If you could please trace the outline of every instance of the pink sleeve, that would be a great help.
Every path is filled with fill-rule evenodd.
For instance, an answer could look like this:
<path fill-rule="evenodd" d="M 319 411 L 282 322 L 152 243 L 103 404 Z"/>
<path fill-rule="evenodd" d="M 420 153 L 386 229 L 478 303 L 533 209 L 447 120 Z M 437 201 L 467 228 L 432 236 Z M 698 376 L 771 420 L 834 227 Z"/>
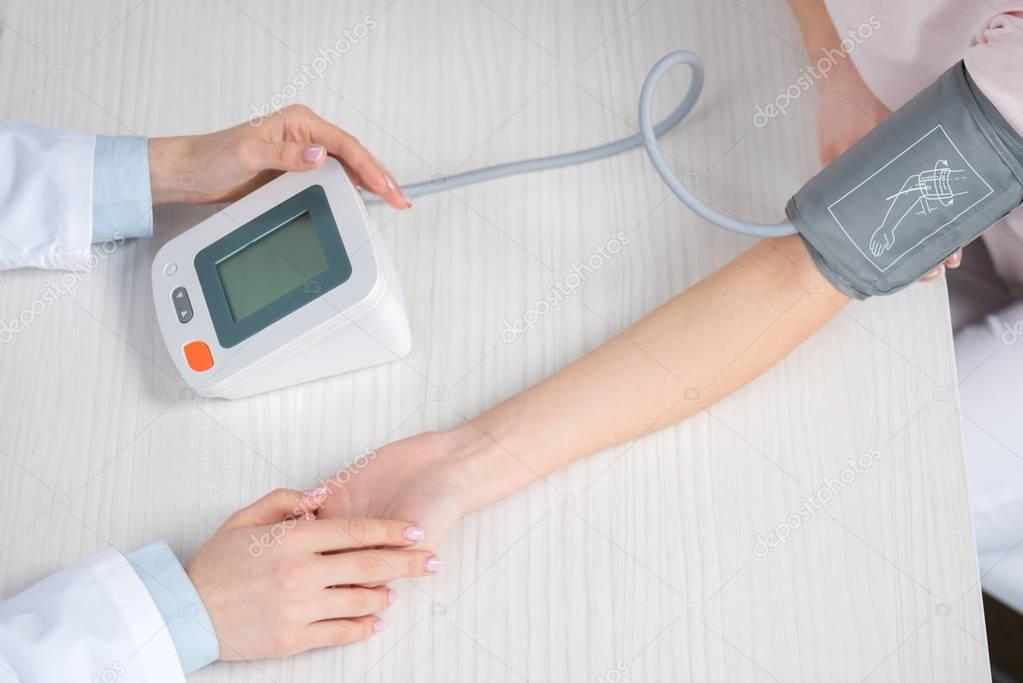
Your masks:
<path fill-rule="evenodd" d="M 965 64 L 970 75 L 984 93 L 1019 133 L 1023 134 L 1023 1 L 994 3 L 1003 11 L 993 10 L 991 19 L 977 30 L 965 55 Z"/>

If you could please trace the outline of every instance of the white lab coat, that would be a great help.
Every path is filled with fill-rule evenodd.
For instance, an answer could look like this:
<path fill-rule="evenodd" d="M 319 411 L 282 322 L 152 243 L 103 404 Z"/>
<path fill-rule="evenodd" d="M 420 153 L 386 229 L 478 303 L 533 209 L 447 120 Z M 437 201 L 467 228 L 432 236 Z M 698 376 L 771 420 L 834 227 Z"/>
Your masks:
<path fill-rule="evenodd" d="M 91 252 L 92 228 L 93 163 L 96 136 L 88 133 L 45 128 L 29 124 L 7 121 L 0 124 L 0 269 L 20 267 L 69 268 L 86 263 Z"/>
<path fill-rule="evenodd" d="M 143 583 L 126 559 L 117 551 L 105 550 L 66 570 L 50 576 L 20 593 L 0 602 L 0 681 L 6 673 L 25 683 L 92 682 L 144 683 L 185 681 L 176 650 L 163 618 Z"/>
<path fill-rule="evenodd" d="M 185 680 L 178 655 L 161 613 L 133 568 L 122 555 L 109 549 L 47 578 L 0 603 L 0 680 L 48 683 L 97 682 L 144 683 Z M 9 122 L 0 124 L 0 268 L 24 267 L 67 268 L 88 260 L 92 231 L 92 203 L 94 135 Z"/>

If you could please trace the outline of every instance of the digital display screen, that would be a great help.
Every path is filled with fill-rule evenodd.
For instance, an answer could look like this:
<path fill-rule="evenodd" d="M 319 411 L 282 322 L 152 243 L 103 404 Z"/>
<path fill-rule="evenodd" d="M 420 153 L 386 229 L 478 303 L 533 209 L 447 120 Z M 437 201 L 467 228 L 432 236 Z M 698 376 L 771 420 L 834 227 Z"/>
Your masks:
<path fill-rule="evenodd" d="M 325 273 L 328 269 L 327 260 L 310 213 L 304 212 L 267 233 L 216 263 L 216 268 L 232 317 L 237 323 L 297 288 Z"/>

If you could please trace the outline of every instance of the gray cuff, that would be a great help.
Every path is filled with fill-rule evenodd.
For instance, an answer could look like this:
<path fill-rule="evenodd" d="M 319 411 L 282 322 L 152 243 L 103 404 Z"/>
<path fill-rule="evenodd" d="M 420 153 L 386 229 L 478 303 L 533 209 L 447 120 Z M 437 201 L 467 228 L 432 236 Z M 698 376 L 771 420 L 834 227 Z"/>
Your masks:
<path fill-rule="evenodd" d="M 961 61 L 813 178 L 790 201 L 785 210 L 824 276 L 848 296 L 859 298 L 893 293 L 916 281 L 959 248 L 967 244 L 1023 202 L 1023 140 L 971 80 Z"/>

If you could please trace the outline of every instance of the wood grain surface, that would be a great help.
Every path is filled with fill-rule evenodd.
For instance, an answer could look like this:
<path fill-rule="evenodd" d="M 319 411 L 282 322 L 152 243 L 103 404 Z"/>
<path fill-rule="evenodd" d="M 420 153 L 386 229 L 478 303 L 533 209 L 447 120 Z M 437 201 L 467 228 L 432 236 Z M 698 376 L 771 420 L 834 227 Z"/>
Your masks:
<path fill-rule="evenodd" d="M 590 458 L 460 523 L 439 551 L 447 565 L 439 577 L 402 583 L 386 631 L 365 643 L 284 660 L 214 665 L 190 677 L 194 681 L 593 681 L 980 681 L 990 677 L 964 469 L 946 293 L 940 282 L 850 307 L 779 366 L 734 396 L 680 425 Z M 161 241 L 214 211 L 180 206 L 156 212 L 158 239 L 125 244 L 53 299 L 43 295 L 60 273 L 0 272 L 0 321 L 30 313 L 31 328 L 0 347 L 0 594 L 9 595 L 105 546 L 125 551 L 162 537 L 185 559 L 232 511 L 275 486 L 304 486 L 370 447 L 425 430 L 448 428 L 557 370 L 737 255 L 752 243 L 698 221 L 673 199 L 640 152 L 585 167 L 514 178 L 421 199 L 408 213 L 373 207 L 379 239 L 395 257 L 411 316 L 414 351 L 399 362 L 236 402 L 201 400 L 186 391 L 164 348 L 154 317 L 148 266 Z M 802 94 L 783 115 L 758 128 L 752 114 L 792 84 L 808 61 L 786 4 L 749 0 L 383 0 L 243 2 L 239 0 L 0 0 L 0 117 L 115 134 L 168 135 L 212 130 L 240 122 L 264 105 L 303 102 L 353 132 L 405 182 L 516 158 L 565 151 L 635 132 L 638 91 L 649 66 L 670 49 L 691 48 L 707 62 L 706 93 L 690 119 L 663 141 L 675 167 L 702 195 L 745 218 L 776 221 L 788 196 L 816 171 L 815 92 Z M 510 343 L 501 337 L 506 322 L 528 316 L 547 291 L 622 231 L 630 243 Z M 685 90 L 688 75 L 669 75 L 657 100 L 665 114 Z M 339 53 L 302 88 L 287 85 L 330 47 Z M 801 516 L 807 496 L 833 490 L 827 504 Z M 781 526 L 790 532 L 775 549 L 757 543 Z M 864 453 L 870 464 L 845 482 L 843 470 Z"/>

